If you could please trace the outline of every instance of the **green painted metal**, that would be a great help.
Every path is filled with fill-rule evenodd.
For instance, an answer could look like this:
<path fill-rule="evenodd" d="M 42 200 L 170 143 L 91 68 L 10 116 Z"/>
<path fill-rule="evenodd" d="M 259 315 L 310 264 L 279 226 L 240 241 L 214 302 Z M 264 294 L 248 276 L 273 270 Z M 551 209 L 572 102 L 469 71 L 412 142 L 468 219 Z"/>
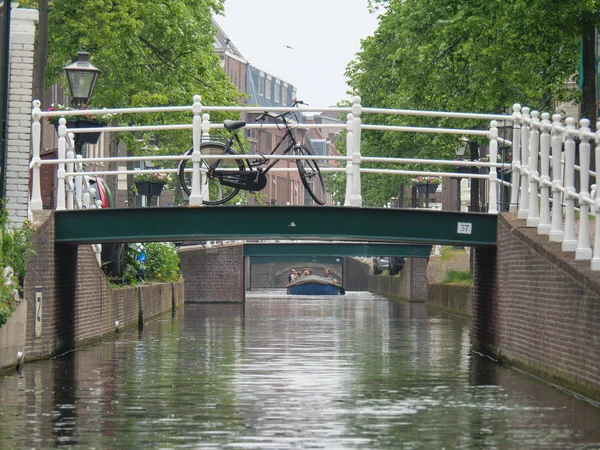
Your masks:
<path fill-rule="evenodd" d="M 410 209 L 334 207 L 276 206 L 218 206 L 197 208 L 178 207 L 126 209 L 102 209 L 63 211 L 55 211 L 55 232 L 56 242 L 74 244 L 116 242 L 173 241 L 192 239 L 210 240 L 227 239 L 310 239 L 390 242 L 419 244 L 474 245 L 496 245 L 497 215 Z"/>
<path fill-rule="evenodd" d="M 380 243 L 299 243 L 248 243 L 244 244 L 244 256 L 283 256 L 288 255 L 301 256 L 299 255 L 309 256 L 328 255 L 341 257 L 344 256 L 393 256 L 416 257 L 428 257 L 431 252 L 431 245 L 415 245 Z"/>
<path fill-rule="evenodd" d="M 288 256 L 251 256 L 251 264 L 283 263 L 316 263 L 333 265 L 335 264 L 343 264 L 343 257 L 327 256 L 297 256 L 292 255 Z"/>

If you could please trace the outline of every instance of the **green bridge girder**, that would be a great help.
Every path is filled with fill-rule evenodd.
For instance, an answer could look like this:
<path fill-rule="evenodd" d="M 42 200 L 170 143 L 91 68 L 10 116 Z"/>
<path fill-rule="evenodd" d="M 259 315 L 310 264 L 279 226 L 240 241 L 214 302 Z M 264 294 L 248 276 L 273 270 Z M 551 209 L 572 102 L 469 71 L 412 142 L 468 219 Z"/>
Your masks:
<path fill-rule="evenodd" d="M 256 264 L 279 263 L 316 263 L 328 265 L 341 264 L 343 263 L 343 257 L 327 256 L 309 256 L 311 255 L 301 256 L 290 255 L 286 256 L 252 256 L 249 261 L 252 265 Z"/>
<path fill-rule="evenodd" d="M 298 242 L 294 243 L 244 243 L 244 256 L 259 257 L 305 257 L 328 256 L 336 257 L 353 256 L 392 256 L 415 257 L 428 257 L 431 252 L 431 245 L 416 245 L 381 243 L 341 243 L 335 242 L 307 243 Z"/>
<path fill-rule="evenodd" d="M 65 210 L 55 212 L 55 238 L 57 243 L 78 244 L 117 242 L 136 242 L 188 240 L 251 239 L 255 240 L 306 239 L 394 242 L 400 243 L 481 246 L 495 245 L 497 236 L 497 216 L 488 214 L 451 212 L 414 209 L 292 206 L 219 206 L 195 208 L 181 207 L 122 209 Z"/>

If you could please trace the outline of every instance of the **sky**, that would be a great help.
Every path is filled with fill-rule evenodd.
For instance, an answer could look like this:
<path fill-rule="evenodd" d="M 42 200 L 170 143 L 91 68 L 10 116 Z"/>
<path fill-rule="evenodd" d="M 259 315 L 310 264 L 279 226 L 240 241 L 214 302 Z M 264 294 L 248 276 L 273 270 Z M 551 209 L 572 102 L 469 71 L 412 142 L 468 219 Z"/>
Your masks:
<path fill-rule="evenodd" d="M 346 92 L 348 88 L 344 74 L 347 65 L 360 49 L 360 40 L 373 34 L 377 26 L 377 15 L 369 13 L 366 0 L 225 0 L 225 16 L 217 16 L 216 20 L 243 56 L 252 65 L 295 86 L 297 90 L 297 98 L 313 106 L 330 106 L 350 97 Z"/>

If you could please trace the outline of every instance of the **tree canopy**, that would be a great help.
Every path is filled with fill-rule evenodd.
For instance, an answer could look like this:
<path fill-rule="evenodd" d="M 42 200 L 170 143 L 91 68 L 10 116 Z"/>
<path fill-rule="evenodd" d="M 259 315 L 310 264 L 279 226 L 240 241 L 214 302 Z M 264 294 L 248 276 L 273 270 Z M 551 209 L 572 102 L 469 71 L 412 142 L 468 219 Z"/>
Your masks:
<path fill-rule="evenodd" d="M 382 7 L 379 26 L 374 34 L 363 41 L 362 49 L 348 67 L 347 72 L 353 92 L 361 96 L 363 106 L 412 109 L 500 113 L 507 112 L 513 103 L 551 111 L 559 101 L 576 100 L 581 93 L 567 91 L 566 81 L 578 78 L 581 42 L 584 27 L 597 20 L 598 4 L 596 0 L 545 1 L 531 0 L 371 0 L 372 7 Z M 452 136 L 374 133 L 365 133 L 362 153 L 391 156 L 432 157 L 453 157 L 457 138 Z M 486 127 L 486 122 L 365 116 L 364 121 L 392 124 L 459 127 Z M 393 185 L 366 194 L 367 202 L 379 203 L 398 189 Z"/>
<path fill-rule="evenodd" d="M 169 105 L 191 104 L 193 94 L 201 94 L 204 103 L 219 104 L 235 104 L 237 95 L 233 86 L 220 66 L 219 59 L 214 53 L 213 46 L 216 31 L 212 23 L 212 16 L 223 11 L 223 0 L 173 0 L 165 1 L 145 0 L 50 0 L 48 11 L 48 55 L 45 73 L 46 87 L 61 80 L 62 68 L 71 61 L 83 45 L 90 54 L 90 61 L 101 70 L 93 98 L 93 106 L 110 107 L 134 106 L 151 102 Z M 29 0 L 30 6 L 35 7 L 38 2 Z M 45 42 L 38 42 L 38 47 L 45 46 Z"/>

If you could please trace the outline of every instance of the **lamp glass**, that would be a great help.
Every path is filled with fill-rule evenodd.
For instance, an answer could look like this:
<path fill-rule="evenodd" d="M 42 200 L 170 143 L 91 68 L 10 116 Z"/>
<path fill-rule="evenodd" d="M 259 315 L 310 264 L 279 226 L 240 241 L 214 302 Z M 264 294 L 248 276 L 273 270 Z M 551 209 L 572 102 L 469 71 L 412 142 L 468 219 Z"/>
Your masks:
<path fill-rule="evenodd" d="M 95 83 L 97 77 L 97 73 L 86 71 L 73 70 L 67 73 L 70 88 L 73 99 L 83 99 L 88 100 L 91 96 Z"/>
<path fill-rule="evenodd" d="M 77 53 L 77 60 L 63 68 L 67 77 L 70 93 L 74 104 L 80 107 L 88 104 L 93 92 L 100 70 L 94 66 L 88 61 L 89 53 L 83 50 Z"/>

